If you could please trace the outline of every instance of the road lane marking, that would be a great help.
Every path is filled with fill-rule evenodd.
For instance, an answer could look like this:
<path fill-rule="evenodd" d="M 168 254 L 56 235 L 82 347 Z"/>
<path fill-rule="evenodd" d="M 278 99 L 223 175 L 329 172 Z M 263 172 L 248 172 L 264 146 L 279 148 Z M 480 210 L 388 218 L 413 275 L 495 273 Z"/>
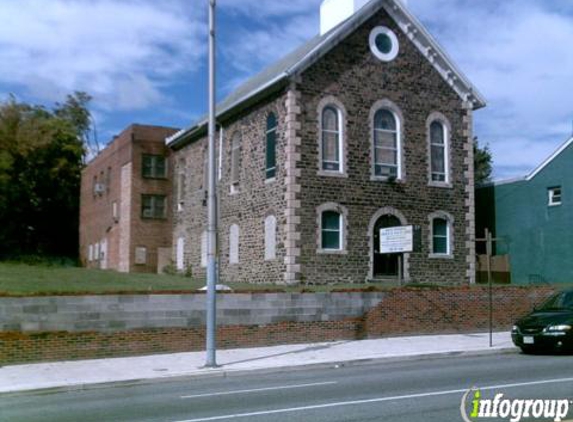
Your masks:
<path fill-rule="evenodd" d="M 241 390 L 237 390 L 221 392 L 193 395 L 181 396 L 181 399 L 201 398 L 204 397 L 217 396 L 237 394 L 241 394 L 266 391 L 281 390 L 302 388 L 306 388 L 316 386 L 321 386 L 337 384 L 336 380 L 330 382 L 326 382 L 303 384 L 291 385 L 271 387 L 254 389 Z"/>
<path fill-rule="evenodd" d="M 541 385 L 548 384 L 562 383 L 573 382 L 573 378 L 563 378 L 561 379 L 553 379 L 537 381 L 525 382 L 521 383 L 505 384 L 498 385 L 485 387 L 478 387 L 482 390 L 489 390 L 494 389 L 509 388 L 525 386 Z"/>
<path fill-rule="evenodd" d="M 322 404 L 262 411 L 209 417 L 185 420 L 176 422 L 203 422 L 244 418 L 275 414 L 279 414 L 338 407 L 365 404 L 377 403 L 410 399 L 443 396 L 468 392 L 467 388 L 464 389 L 450 390 L 399 396 L 340 402 Z M 480 390 L 492 390 L 504 388 L 510 388 L 526 386 L 561 383 L 573 382 L 573 378 L 564 378 L 562 379 L 556 379 L 518 383 L 496 385 L 480 387 Z"/>

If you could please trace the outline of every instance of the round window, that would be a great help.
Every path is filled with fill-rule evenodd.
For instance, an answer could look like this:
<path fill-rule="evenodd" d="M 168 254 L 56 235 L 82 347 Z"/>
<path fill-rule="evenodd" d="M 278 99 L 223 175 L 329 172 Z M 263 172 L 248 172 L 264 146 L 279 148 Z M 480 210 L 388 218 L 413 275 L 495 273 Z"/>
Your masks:
<path fill-rule="evenodd" d="M 387 62 L 395 59 L 399 51 L 399 46 L 397 37 L 393 31 L 386 27 L 375 27 L 370 34 L 370 47 L 373 54 L 379 59 Z"/>

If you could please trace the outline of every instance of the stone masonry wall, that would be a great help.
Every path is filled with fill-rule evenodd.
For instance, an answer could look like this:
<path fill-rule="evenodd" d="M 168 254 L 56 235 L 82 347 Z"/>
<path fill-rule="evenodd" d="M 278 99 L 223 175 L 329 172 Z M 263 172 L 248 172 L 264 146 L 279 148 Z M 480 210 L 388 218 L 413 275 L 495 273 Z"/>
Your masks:
<path fill-rule="evenodd" d="M 272 283 L 281 284 L 285 283 L 286 255 L 285 249 L 287 217 L 285 213 L 286 205 L 285 183 L 286 177 L 286 93 L 280 93 L 253 109 L 248 109 L 223 126 L 222 171 L 219 187 L 218 200 L 220 213 L 219 222 L 220 282 L 230 284 L 234 282 L 253 283 Z M 175 262 L 177 239 L 181 237 L 185 238 L 184 258 L 185 266 L 191 269 L 194 276 L 205 277 L 205 268 L 201 264 L 202 237 L 206 229 L 207 209 L 203 185 L 204 164 L 207 151 L 207 139 L 203 137 L 174 152 L 176 191 L 181 180 L 177 175 L 183 171 L 185 175 L 183 202 L 174 217 L 175 225 L 173 233 L 173 258 Z M 266 120 L 271 111 L 276 114 L 278 122 L 276 150 L 277 154 L 277 167 L 276 178 L 265 180 Z M 276 259 L 265 261 L 264 222 L 268 215 L 274 215 L 277 221 L 276 244 Z M 231 140 L 237 131 L 241 137 L 240 170 L 238 190 L 231 192 Z M 232 224 L 239 225 L 239 264 L 229 264 L 229 232 Z M 220 138 L 217 133 L 217 145 Z"/>
<path fill-rule="evenodd" d="M 297 87 L 301 95 L 301 194 L 301 276 L 308 283 L 363 282 L 372 277 L 372 227 L 378 217 L 389 211 L 402 217 L 405 225 L 416 225 L 422 228 L 422 251 L 406 255 L 404 265 L 407 281 L 422 283 L 467 283 L 471 281 L 469 270 L 473 264 L 469 257 L 473 252 L 466 242 L 473 237 L 473 200 L 468 182 L 473 181 L 473 168 L 470 163 L 472 151 L 467 147 L 471 129 L 471 119 L 459 97 L 388 15 L 383 9 L 301 75 L 301 81 Z M 403 161 L 404 179 L 392 183 L 372 179 L 372 138 L 371 113 L 374 105 L 381 101 L 392 102 L 402 115 Z M 328 176 L 319 171 L 319 107 L 326 98 L 344 107 L 345 158 L 346 173 L 339 176 Z M 437 112 L 446 117 L 451 128 L 450 158 L 451 186 L 443 187 L 430 186 L 429 179 L 428 117 Z M 317 213 L 322 204 L 338 204 L 347 214 L 347 235 L 345 252 L 332 254 L 318 252 Z M 447 212 L 453 217 L 453 258 L 430 257 L 430 215 L 438 211 Z M 379 61 L 370 51 L 368 39 L 371 29 L 379 25 L 387 26 L 395 32 L 400 42 L 400 53 L 395 60 L 387 63 Z"/>

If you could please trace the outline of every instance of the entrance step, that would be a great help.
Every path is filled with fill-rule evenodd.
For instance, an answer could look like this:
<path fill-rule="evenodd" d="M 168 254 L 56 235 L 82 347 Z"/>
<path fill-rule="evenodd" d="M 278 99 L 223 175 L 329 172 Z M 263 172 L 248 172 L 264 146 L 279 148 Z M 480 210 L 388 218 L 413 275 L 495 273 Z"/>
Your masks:
<path fill-rule="evenodd" d="M 368 278 L 367 283 L 372 284 L 374 284 L 386 286 L 401 286 L 405 284 L 404 280 L 401 281 L 396 278 L 384 278 L 376 277 L 378 278 L 369 279 Z"/>

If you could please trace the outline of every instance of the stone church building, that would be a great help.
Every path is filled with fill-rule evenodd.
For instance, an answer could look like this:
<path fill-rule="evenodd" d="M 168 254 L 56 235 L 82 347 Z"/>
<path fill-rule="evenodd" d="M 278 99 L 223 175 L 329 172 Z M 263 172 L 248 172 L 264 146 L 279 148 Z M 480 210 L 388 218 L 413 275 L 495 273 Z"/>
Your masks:
<path fill-rule="evenodd" d="M 325 0 L 321 7 L 320 34 L 239 87 L 217 107 L 218 140 L 219 268 L 221 283 L 349 283 L 396 280 L 419 283 L 473 283 L 475 274 L 474 225 L 474 186 L 472 124 L 472 112 L 485 106 L 485 101 L 418 20 L 408 10 L 400 0 Z M 190 269 L 197 278 L 206 274 L 206 202 L 207 124 L 205 120 L 166 139 L 173 155 L 173 260 L 180 270 Z M 420 246 L 411 253 L 384 254 L 380 249 L 380 228 L 414 225 L 421 234 Z"/>

